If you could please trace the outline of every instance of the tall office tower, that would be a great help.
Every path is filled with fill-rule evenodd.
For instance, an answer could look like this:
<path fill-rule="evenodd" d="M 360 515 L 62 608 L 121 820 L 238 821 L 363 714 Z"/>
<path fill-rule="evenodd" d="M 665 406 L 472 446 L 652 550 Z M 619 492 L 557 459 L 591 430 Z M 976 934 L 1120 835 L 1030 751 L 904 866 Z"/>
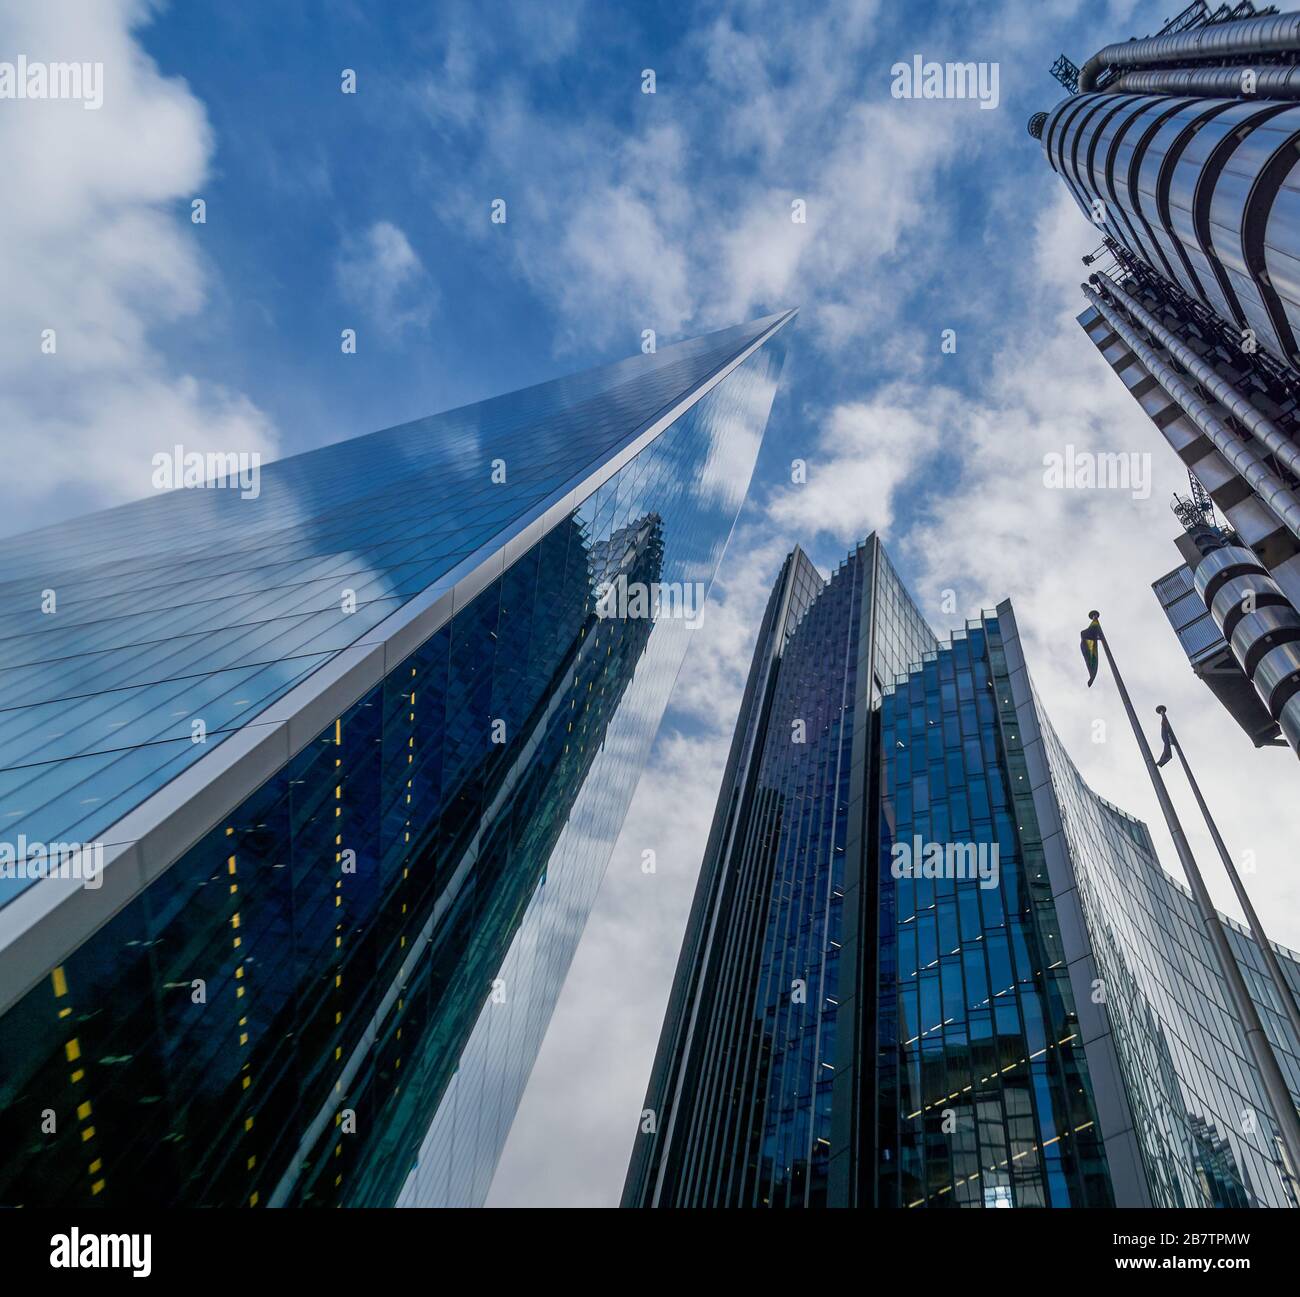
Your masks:
<path fill-rule="evenodd" d="M 1195 564 L 1195 586 L 1266 710 L 1293 748 L 1300 750 L 1300 318 L 1300 71 L 1300 14 L 1257 13 L 1248 2 L 1211 11 L 1199 0 L 1153 37 L 1108 45 L 1078 68 L 1062 56 L 1053 71 L 1074 94 L 1029 122 L 1052 168 L 1102 235 L 1103 248 L 1085 260 L 1096 267 L 1082 289 L 1090 305 L 1078 319 L 1087 334 L 1228 521 L 1236 539 Z"/>
<path fill-rule="evenodd" d="M 787 559 L 762 623 L 627 1177 L 624 1206 L 839 1206 L 920 1207 L 1289 1205 L 1292 1196 L 1264 1093 L 1189 891 L 1162 871 L 1145 827 L 1090 791 L 1069 760 L 1032 692 L 1009 602 L 938 643 L 872 536 L 825 583 L 800 550 Z M 1300 1056 L 1249 935 L 1229 920 L 1230 937 L 1295 1094 L 1300 1095 Z M 1300 988 L 1300 962 L 1284 951 L 1288 977 Z"/>
<path fill-rule="evenodd" d="M 686 646 L 687 608 L 712 578 L 746 490 L 780 370 L 788 313 L 282 461 L 262 469 L 257 487 L 184 489 L 0 543 L 0 1204 L 465 1205 L 482 1200 Z M 606 607 L 606 586 L 678 595 Z"/>

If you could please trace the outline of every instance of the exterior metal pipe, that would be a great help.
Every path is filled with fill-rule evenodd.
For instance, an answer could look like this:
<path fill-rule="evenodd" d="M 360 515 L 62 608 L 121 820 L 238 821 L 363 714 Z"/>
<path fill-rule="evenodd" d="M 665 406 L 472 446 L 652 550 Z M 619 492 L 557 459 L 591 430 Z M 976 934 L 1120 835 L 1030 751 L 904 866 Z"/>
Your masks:
<path fill-rule="evenodd" d="M 1138 336 L 1134 327 L 1121 317 L 1117 310 L 1087 283 L 1080 286 L 1086 296 L 1174 401 L 1180 405 L 1187 416 L 1206 436 L 1220 453 L 1296 537 L 1300 539 L 1300 502 L 1284 484 L 1262 464 L 1257 454 L 1229 429 L 1197 395 L 1191 385 Z"/>
<path fill-rule="evenodd" d="M 1106 65 L 1102 60 L 1100 51 L 1087 60 L 1080 69 L 1078 84 L 1078 93 L 1092 93 L 1096 88 L 1096 82 L 1099 75 Z"/>
<path fill-rule="evenodd" d="M 1283 53 L 1300 50 L 1300 13 L 1250 18 L 1205 26 L 1194 30 L 1108 45 L 1089 58 L 1080 70 L 1079 93 L 1094 91 L 1101 71 L 1108 67 L 1133 67 L 1141 65 L 1217 59 L 1228 57 Z"/>
<path fill-rule="evenodd" d="M 1254 89 L 1248 95 L 1243 88 L 1242 74 L 1249 69 L 1242 67 L 1207 67 L 1195 69 L 1178 69 L 1131 71 L 1120 74 L 1105 86 L 1105 93 L 1130 93 L 1184 95 L 1222 98 L 1269 99 L 1286 100 L 1300 99 L 1300 66 L 1265 66 L 1253 70 L 1255 76 Z"/>
<path fill-rule="evenodd" d="M 1255 439 L 1289 469 L 1300 476 L 1300 447 L 1258 409 L 1233 385 L 1166 327 L 1129 294 L 1118 286 L 1105 273 L 1097 272 L 1096 278 L 1113 298 L 1159 342 L 1185 370 L 1247 429 Z"/>

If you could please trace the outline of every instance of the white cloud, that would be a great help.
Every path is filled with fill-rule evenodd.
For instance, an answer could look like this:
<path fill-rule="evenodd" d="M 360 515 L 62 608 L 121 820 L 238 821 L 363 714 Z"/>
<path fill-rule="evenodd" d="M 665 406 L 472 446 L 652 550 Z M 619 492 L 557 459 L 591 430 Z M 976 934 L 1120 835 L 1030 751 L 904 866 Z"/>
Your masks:
<path fill-rule="evenodd" d="M 958 156 L 979 122 L 958 104 L 937 105 L 939 113 L 918 113 L 914 104 L 889 101 L 883 104 L 849 102 L 821 121 L 800 118 L 805 127 L 785 140 L 781 155 L 764 174 L 789 176 L 788 188 L 757 187 L 745 194 L 739 217 L 722 239 L 722 282 L 712 284 L 722 319 L 747 319 L 763 302 L 802 305 L 805 324 L 816 331 L 818 343 L 832 350 L 884 331 L 916 283 L 890 281 L 889 260 L 920 240 L 940 239 L 945 216 L 938 185 L 944 168 Z M 806 224 L 792 220 L 791 203 L 797 198 L 806 202 Z"/>
<path fill-rule="evenodd" d="M 966 105 L 869 102 L 887 87 L 889 61 L 872 47 L 875 0 L 792 14 L 778 6 L 740 3 L 706 29 L 688 36 L 671 66 L 657 68 L 657 93 L 641 95 L 638 66 L 626 81 L 633 128 L 611 124 L 609 114 L 576 117 L 528 99 L 525 82 L 492 76 L 494 34 L 455 27 L 446 37 L 443 64 L 410 93 L 439 133 L 462 132 L 473 141 L 473 163 L 452 178 L 437 172 L 438 212 L 474 235 L 504 244 L 535 288 L 559 309 L 567 329 L 587 346 L 654 328 L 662 337 L 740 322 L 766 310 L 803 305 L 803 326 L 831 346 L 860 341 L 896 314 L 905 296 L 884 294 L 867 269 L 940 235 L 947 217 L 939 182 L 945 165 L 973 148 L 989 118 Z M 508 224 L 491 226 L 488 203 L 498 196 L 508 201 Z M 795 200 L 805 203 L 806 222 L 791 219 Z"/>
<path fill-rule="evenodd" d="M 604 303 L 632 303 L 646 327 L 669 336 L 679 334 L 694 309 L 687 261 L 681 244 L 657 219 L 654 198 L 627 181 L 613 180 L 598 186 L 577 206 L 551 259 L 535 253 L 535 279 L 555 279 L 560 298 L 571 316 L 579 318 L 591 305 L 593 292 Z"/>
<path fill-rule="evenodd" d="M 337 259 L 335 268 L 340 291 L 347 301 L 375 321 L 388 333 L 395 334 L 408 327 L 424 327 L 430 320 L 437 302 L 436 290 L 404 232 L 390 221 L 380 220 L 371 225 L 361 236 L 346 239 Z"/>
<path fill-rule="evenodd" d="M 161 329 L 202 312 L 206 299 L 201 227 L 187 221 L 189 199 L 202 197 L 214 141 L 202 107 L 181 80 L 163 77 L 132 35 L 153 11 L 143 0 L 57 0 L 41 5 L 9 5 L 0 17 L 0 48 L 37 60 L 103 62 L 103 107 L 89 112 L 76 101 L 8 101 L 0 114 L 0 173 L 4 174 L 5 200 L 0 206 L 0 245 L 4 250 L 4 311 L 0 315 L 0 415 L 8 456 L 22 474 L 6 523 L 10 530 L 149 493 L 152 453 L 180 441 L 187 449 L 256 450 L 269 457 L 275 451 L 275 432 L 267 418 L 239 393 L 170 368 L 154 341 Z M 55 354 L 41 353 L 46 330 L 54 330 Z"/>
<path fill-rule="evenodd" d="M 902 488 L 915 495 L 918 472 L 939 446 L 945 432 L 961 425 L 966 411 L 956 393 L 928 393 L 918 387 L 890 388 L 867 400 L 844 403 L 831 409 L 823 422 L 815 453 L 808 458 L 806 483 L 786 485 L 774 495 L 769 510 L 771 520 L 809 545 L 822 533 L 830 534 L 848 548 L 872 529 L 888 530 L 893 523 L 897 496 Z"/>

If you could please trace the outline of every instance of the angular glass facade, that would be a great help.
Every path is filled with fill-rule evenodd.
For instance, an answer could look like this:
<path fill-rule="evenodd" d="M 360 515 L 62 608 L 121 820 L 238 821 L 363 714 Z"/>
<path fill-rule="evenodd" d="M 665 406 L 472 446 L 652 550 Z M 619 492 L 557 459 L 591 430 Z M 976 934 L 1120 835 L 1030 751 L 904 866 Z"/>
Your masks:
<path fill-rule="evenodd" d="M 1082 1007 L 1087 1053 L 1097 1069 L 1123 1077 L 1122 1090 L 1099 1095 L 1100 1120 L 1117 1177 L 1126 1164 L 1140 1168 L 1128 1200 L 1166 1207 L 1295 1207 L 1270 1109 L 1190 891 L 1162 870 L 1146 827 L 1091 792 L 1071 764 L 1053 730 L 1039 715 L 1038 726 L 1045 768 L 1034 758 L 1039 784 L 1034 794 L 1059 826 L 1046 854 L 1054 892 L 1063 897 L 1060 911 L 1071 972 Z M 1228 938 L 1293 1095 L 1300 1099 L 1300 1042 L 1294 1041 L 1256 945 L 1244 927 L 1226 918 Z M 1275 945 L 1287 980 L 1300 993 L 1300 963 L 1294 953 Z M 1066 853 L 1074 863 L 1067 872 L 1060 867 Z"/>
<path fill-rule="evenodd" d="M 180 491 L 0 547 L 7 610 L 14 608 L 1 792 L 9 834 L 106 843 L 104 886 L 93 893 L 57 878 L 14 880 L 0 914 L 0 965 L 14 972 L 0 1026 L 0 1204 L 365 1205 L 481 1201 L 686 646 L 687 621 L 670 615 L 601 617 L 596 603 L 605 582 L 709 583 L 744 496 L 780 370 L 784 315 L 269 466 L 256 500 L 219 490 Z M 26 613 L 32 588 L 59 591 L 59 616 L 36 622 Z M 76 715 L 63 749 L 36 731 Z M 190 743 L 193 718 L 207 719 L 207 744 Z"/>
<path fill-rule="evenodd" d="M 819 1206 L 840 1201 L 846 1188 L 831 1178 L 846 1139 L 834 1122 L 853 1105 L 841 1095 L 856 1074 L 858 980 L 854 965 L 861 947 L 861 837 L 872 708 L 884 683 L 935 645 L 932 636 L 874 536 L 853 552 L 827 582 L 799 549 L 787 561 L 764 618 L 646 1103 L 655 1128 L 637 1141 L 624 1199 L 627 1205 Z"/>
<path fill-rule="evenodd" d="M 880 897 L 877 1201 L 881 1206 L 1109 1206 L 1111 1196 L 1090 1081 L 1031 793 L 1026 781 L 1023 748 L 1009 689 L 999 621 L 991 617 L 954 637 L 887 693 L 881 704 L 882 819 L 879 860 Z M 987 876 L 894 876 L 892 847 L 916 842 L 969 845 L 987 866 Z"/>
<path fill-rule="evenodd" d="M 769 319 L 314 451 L 262 467 L 256 499 L 232 489 L 178 490 L 0 542 L 0 588 L 6 632 L 0 656 L 0 797 L 9 815 L 4 831 L 33 840 L 94 840 L 126 812 L 250 722 L 291 687 L 370 635 L 413 598 L 447 584 L 476 553 L 501 545 L 583 474 L 614 458 L 641 432 L 773 326 Z M 692 458 L 679 452 L 680 468 L 718 477 L 718 450 Z M 191 742 L 195 718 L 205 721 L 206 743 Z M 0 904 L 25 884 L 0 881 Z M 54 616 L 41 610 L 45 589 L 57 598 Z M 346 591 L 356 610 L 342 610 Z"/>
<path fill-rule="evenodd" d="M 1288 1193 L 1259 1085 L 1187 892 L 1160 869 L 1144 827 L 1090 792 L 1060 747 L 1034 699 L 1009 603 L 937 643 L 873 536 L 824 584 L 798 549 L 787 560 L 762 627 L 624 1191 L 625 1206 L 741 1205 L 927 1207 L 1285 1205 Z M 1234 924 L 1231 936 L 1298 1096 L 1300 1064 L 1250 938 Z M 1289 976 L 1300 978 L 1295 956 L 1283 951 Z"/>

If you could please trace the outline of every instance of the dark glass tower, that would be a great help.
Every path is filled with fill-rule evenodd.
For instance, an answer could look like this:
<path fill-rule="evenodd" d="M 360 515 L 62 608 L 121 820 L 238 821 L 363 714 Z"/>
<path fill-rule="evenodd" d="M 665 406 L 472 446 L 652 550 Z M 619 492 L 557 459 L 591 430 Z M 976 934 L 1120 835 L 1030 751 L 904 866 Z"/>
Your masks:
<path fill-rule="evenodd" d="M 1146 828 L 1087 789 L 1042 714 L 1028 680 L 1013 611 L 1006 602 L 939 644 L 872 536 L 825 583 L 798 549 L 786 561 L 762 624 L 627 1178 L 625 1206 L 922 1206 L 1287 1205 L 1290 1195 L 1260 1087 L 1189 894 L 1159 868 Z M 1249 937 L 1228 926 L 1294 1092 L 1300 1093 L 1300 1061 Z M 1300 965 L 1287 953 L 1287 973 L 1300 986 Z"/>
<path fill-rule="evenodd" d="M 744 494 L 778 379 L 786 314 L 269 465 L 254 498 L 218 488 L 183 489 L 0 544 L 0 823 L 19 860 L 0 877 L 0 1204 L 65 1206 L 113 1204 L 294 1205 L 459 1204 L 481 1202 L 686 646 L 687 621 L 657 606 L 650 616 L 604 616 L 598 594 L 609 581 L 668 586 L 710 582 Z M 36 843 L 85 843 L 105 860 L 100 887 L 30 872 Z"/>
<path fill-rule="evenodd" d="M 1108 45 L 1077 69 L 1063 57 L 1054 71 L 1074 94 L 1029 122 L 1049 164 L 1098 231 L 1103 246 L 1085 261 L 1095 267 L 1082 291 L 1090 304 L 1078 321 L 1226 521 L 1232 537 L 1201 535 L 1201 552 L 1219 551 L 1205 572 L 1197 554 L 1194 585 L 1269 718 L 1300 751 L 1300 291 L 1300 73 L 1300 14 L 1257 13 L 1249 2 L 1212 11 L 1197 0 L 1154 37 Z M 1257 596 L 1243 612 L 1241 594 Z"/>

